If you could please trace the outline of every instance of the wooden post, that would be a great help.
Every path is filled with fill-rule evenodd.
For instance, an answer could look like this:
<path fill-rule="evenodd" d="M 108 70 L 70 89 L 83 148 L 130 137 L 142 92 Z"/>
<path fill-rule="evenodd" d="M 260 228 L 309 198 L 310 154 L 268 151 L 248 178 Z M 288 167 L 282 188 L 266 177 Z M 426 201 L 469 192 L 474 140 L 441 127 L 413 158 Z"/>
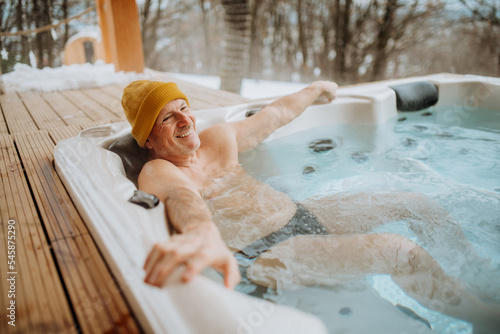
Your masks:
<path fill-rule="evenodd" d="M 96 0 L 96 10 L 98 17 L 99 25 L 101 32 L 101 39 L 100 43 L 102 46 L 104 52 L 103 57 L 104 55 L 104 62 L 107 64 L 113 63 L 111 52 L 110 41 L 109 25 L 108 21 L 106 17 L 105 6 L 105 0 Z"/>
<path fill-rule="evenodd" d="M 99 19 L 99 24 L 101 31 L 106 63 L 114 63 L 115 71 L 136 72 L 141 74 L 144 70 L 144 60 L 138 9 L 135 0 L 96 0 L 96 6 Z"/>

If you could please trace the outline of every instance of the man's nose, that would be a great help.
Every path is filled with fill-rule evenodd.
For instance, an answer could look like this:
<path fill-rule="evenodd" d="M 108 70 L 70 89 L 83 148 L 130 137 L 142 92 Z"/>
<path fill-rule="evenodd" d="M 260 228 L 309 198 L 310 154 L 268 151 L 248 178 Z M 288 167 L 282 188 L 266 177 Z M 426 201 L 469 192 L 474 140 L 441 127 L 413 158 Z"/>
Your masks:
<path fill-rule="evenodd" d="M 178 121 L 177 126 L 179 127 L 183 127 L 191 124 L 192 122 L 190 118 L 185 114 L 181 112 L 180 111 L 177 115 Z"/>

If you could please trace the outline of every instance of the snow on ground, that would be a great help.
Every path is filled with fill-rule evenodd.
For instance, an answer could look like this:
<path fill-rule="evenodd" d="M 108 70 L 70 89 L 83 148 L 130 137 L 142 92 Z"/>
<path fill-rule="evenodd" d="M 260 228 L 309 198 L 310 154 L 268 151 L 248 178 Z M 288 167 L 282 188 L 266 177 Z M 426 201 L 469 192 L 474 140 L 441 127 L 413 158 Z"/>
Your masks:
<path fill-rule="evenodd" d="M 46 67 L 42 69 L 34 68 L 28 65 L 19 63 L 14 66 L 14 71 L 1 75 L 7 90 L 30 91 L 47 92 L 73 89 L 99 87 L 111 84 L 130 82 L 134 80 L 143 79 L 145 75 L 132 72 L 127 73 L 121 72 L 114 72 L 114 64 L 106 64 L 101 61 L 97 61 L 96 64 L 77 64 L 55 68 Z"/>
<path fill-rule="evenodd" d="M 147 79 L 151 79 L 155 76 L 148 74 L 147 68 L 144 74 L 140 74 L 133 72 L 114 72 L 114 64 L 106 64 L 102 61 L 98 61 L 94 64 L 77 64 L 55 68 L 47 68 L 39 69 L 20 63 L 16 64 L 13 72 L 1 75 L 7 90 L 48 92 L 74 89 L 98 87 L 113 84 L 125 84 L 134 80 Z M 285 82 L 243 79 L 241 95 L 246 98 L 253 99 L 257 99 L 282 96 L 295 92 L 306 86 L 306 84 Z M 187 74 L 169 73 L 168 74 L 180 80 L 191 82 L 213 89 L 219 89 L 220 85 L 220 78 L 215 76 L 207 76 Z"/>

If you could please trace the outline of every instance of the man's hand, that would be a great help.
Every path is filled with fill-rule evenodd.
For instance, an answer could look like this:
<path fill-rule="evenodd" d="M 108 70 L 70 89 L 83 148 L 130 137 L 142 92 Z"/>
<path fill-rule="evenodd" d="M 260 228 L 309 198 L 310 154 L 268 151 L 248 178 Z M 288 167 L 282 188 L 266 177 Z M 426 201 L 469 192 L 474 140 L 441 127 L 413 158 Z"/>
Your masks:
<path fill-rule="evenodd" d="M 325 81 L 315 81 L 310 84 L 310 88 L 311 87 L 317 88 L 321 90 L 321 92 L 318 98 L 318 100 L 322 99 L 326 99 L 330 102 L 334 99 L 336 98 L 336 91 L 338 87 L 338 86 L 335 82 Z"/>
<path fill-rule="evenodd" d="M 314 103 L 320 103 L 331 102 L 336 96 L 336 91 L 338 87 L 337 83 L 326 81 L 315 81 L 305 88 L 296 93 L 286 96 L 280 98 L 265 107 L 253 116 L 237 122 L 226 123 L 233 131 L 238 147 L 238 151 L 241 152 L 254 148 L 279 128 L 289 123 L 305 111 L 308 107 Z"/>
<path fill-rule="evenodd" d="M 178 266 L 185 266 L 185 270 L 181 277 L 182 282 L 188 282 L 202 271 L 205 267 L 211 267 L 224 274 L 225 286 L 232 289 L 241 280 L 236 260 L 222 240 L 219 233 L 214 224 L 206 226 L 194 228 L 184 233 L 172 236 L 168 241 L 155 244 L 148 256 L 145 263 L 144 268 L 146 272 L 145 282 L 152 285 L 160 287 Z"/>

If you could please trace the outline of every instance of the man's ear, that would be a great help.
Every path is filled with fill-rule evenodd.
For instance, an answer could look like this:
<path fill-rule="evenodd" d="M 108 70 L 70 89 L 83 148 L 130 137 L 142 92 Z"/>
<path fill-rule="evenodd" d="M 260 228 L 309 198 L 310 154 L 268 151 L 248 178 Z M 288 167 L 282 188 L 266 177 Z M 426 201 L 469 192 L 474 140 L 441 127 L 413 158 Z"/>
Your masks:
<path fill-rule="evenodd" d="M 150 140 L 146 140 L 145 145 L 146 148 L 150 150 L 152 149 L 152 146 L 150 142 L 148 141 Z"/>

